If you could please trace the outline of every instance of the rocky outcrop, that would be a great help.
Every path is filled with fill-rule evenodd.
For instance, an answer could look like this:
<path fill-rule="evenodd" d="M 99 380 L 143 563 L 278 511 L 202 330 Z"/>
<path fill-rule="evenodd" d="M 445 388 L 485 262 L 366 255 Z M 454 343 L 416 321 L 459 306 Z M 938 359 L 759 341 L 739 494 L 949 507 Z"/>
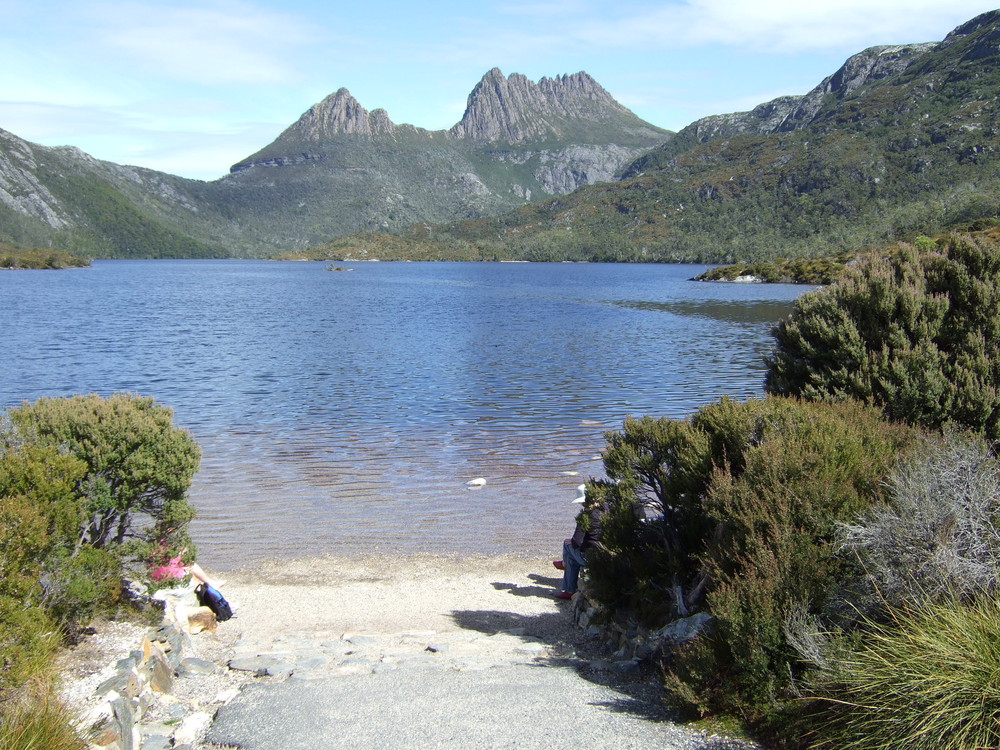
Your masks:
<path fill-rule="evenodd" d="M 538 154 L 538 166 L 533 170 L 532 174 L 546 192 L 553 194 L 563 194 L 568 193 L 583 185 L 613 180 L 617 177 L 622 165 L 629 162 L 642 152 L 638 149 L 631 149 L 613 144 L 603 146 L 589 145 L 577 145 L 555 151 L 541 150 Z"/>
<path fill-rule="evenodd" d="M 447 131 L 453 137 L 481 141 L 517 144 L 533 141 L 564 138 L 582 123 L 603 124 L 620 120 L 635 120 L 637 125 L 645 125 L 651 136 L 657 130 L 642 122 L 631 112 L 620 104 L 590 76 L 584 72 L 552 78 L 543 77 L 537 84 L 517 72 L 506 78 L 500 69 L 494 68 L 477 84 L 469 96 L 466 110 L 460 122 Z"/>
<path fill-rule="evenodd" d="M 269 154 L 286 147 L 288 153 L 250 158 L 231 167 L 231 173 L 240 172 L 255 166 L 279 167 L 323 160 L 323 154 L 304 151 L 310 144 L 319 145 L 326 144 L 342 135 L 374 137 L 394 134 L 396 127 L 383 108 L 369 112 L 354 98 L 346 88 L 341 88 L 304 112 L 298 121 L 285 130 L 267 150 Z"/>
<path fill-rule="evenodd" d="M 831 96 L 839 100 L 851 95 L 867 84 L 902 72 L 928 52 L 936 48 L 940 43 L 880 46 L 870 48 L 849 58 L 842 67 L 805 95 L 780 97 L 760 105 L 749 111 L 705 117 L 691 124 L 684 130 L 692 130 L 699 141 L 704 142 L 717 137 L 725 137 L 743 133 L 766 134 L 795 130 L 808 126 L 828 103 Z"/>
<path fill-rule="evenodd" d="M 65 208 L 38 178 L 38 165 L 34 151 L 36 147 L 6 131 L 0 129 L 0 203 L 17 214 L 37 219 L 52 229 L 59 229 L 69 224 L 70 218 Z"/>

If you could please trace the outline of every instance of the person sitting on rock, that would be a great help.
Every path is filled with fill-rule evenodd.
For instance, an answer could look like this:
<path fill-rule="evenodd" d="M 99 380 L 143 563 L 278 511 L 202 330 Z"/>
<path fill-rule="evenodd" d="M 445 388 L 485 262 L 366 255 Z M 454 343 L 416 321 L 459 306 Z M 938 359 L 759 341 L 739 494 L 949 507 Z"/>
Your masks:
<path fill-rule="evenodd" d="M 564 541 L 562 559 L 553 560 L 553 565 L 564 573 L 561 590 L 554 595 L 559 599 L 570 599 L 577 590 L 580 571 L 586 566 L 586 553 L 600 542 L 601 528 L 600 521 L 604 506 L 596 502 L 588 502 L 585 485 L 580 485 L 577 489 L 577 496 L 573 502 L 584 505 L 572 537 Z"/>

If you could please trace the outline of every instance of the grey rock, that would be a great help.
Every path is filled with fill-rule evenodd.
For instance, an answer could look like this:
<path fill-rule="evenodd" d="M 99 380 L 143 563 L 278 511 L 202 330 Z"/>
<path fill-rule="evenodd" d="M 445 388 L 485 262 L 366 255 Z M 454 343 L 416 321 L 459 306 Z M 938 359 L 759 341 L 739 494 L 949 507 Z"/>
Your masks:
<path fill-rule="evenodd" d="M 164 736 L 157 733 L 152 735 L 144 736 L 142 740 L 142 750 L 170 750 L 173 746 L 169 736 Z"/>
<path fill-rule="evenodd" d="M 326 665 L 330 660 L 321 656 L 314 656 L 312 657 L 308 657 L 295 662 L 295 669 L 296 673 L 303 671 L 316 670 Z"/>
<path fill-rule="evenodd" d="M 255 656 L 253 657 L 240 657 L 232 659 L 228 663 L 229 668 L 236 671 L 252 672 L 257 676 L 287 677 L 294 671 L 292 665 L 285 661 L 269 656 Z"/>
<path fill-rule="evenodd" d="M 209 675 L 215 673 L 218 668 L 215 663 L 207 660 L 195 657 L 189 657 L 182 660 L 178 669 L 178 676 L 183 677 L 196 677 Z"/>
<path fill-rule="evenodd" d="M 661 639 L 667 639 L 675 644 L 683 643 L 699 635 L 712 625 L 714 619 L 708 614 L 703 612 L 673 621 L 654 633 L 654 637 Z"/>
<path fill-rule="evenodd" d="M 95 691 L 95 695 L 105 695 L 113 691 L 119 695 L 134 698 L 139 694 L 140 688 L 139 678 L 137 673 L 130 669 L 129 670 L 118 672 L 100 684 Z"/>
<path fill-rule="evenodd" d="M 119 697 L 112 702 L 112 706 L 115 729 L 121 743 L 122 750 L 134 750 L 135 745 L 134 738 L 135 715 L 131 702 L 123 697 Z"/>
<path fill-rule="evenodd" d="M 135 656 L 130 654 L 130 656 L 119 660 L 115 663 L 115 668 L 120 671 L 127 671 L 136 668 L 141 660 L 141 653 L 139 659 L 135 658 Z"/>
<path fill-rule="evenodd" d="M 153 691 L 160 693 L 168 693 L 172 690 L 174 670 L 169 657 L 155 654 L 140 669 L 140 673 Z"/>
<path fill-rule="evenodd" d="M 351 635 L 344 638 L 345 641 L 355 646 L 364 648 L 378 645 L 379 640 L 376 636 L 359 634 L 357 635 Z"/>
<path fill-rule="evenodd" d="M 183 718 L 189 713 L 189 709 L 182 703 L 176 701 L 169 704 L 165 710 L 165 712 L 168 718 L 175 720 Z"/>

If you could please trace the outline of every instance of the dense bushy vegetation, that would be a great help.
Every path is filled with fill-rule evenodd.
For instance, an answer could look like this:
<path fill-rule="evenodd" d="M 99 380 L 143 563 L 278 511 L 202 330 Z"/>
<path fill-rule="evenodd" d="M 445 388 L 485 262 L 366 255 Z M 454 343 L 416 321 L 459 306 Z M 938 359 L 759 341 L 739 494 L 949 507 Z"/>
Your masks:
<path fill-rule="evenodd" d="M 777 745 L 792 747 L 983 747 L 1000 745 L 996 594 L 1000 562 L 1000 464 L 989 441 L 998 438 L 996 392 L 1000 363 L 1000 247 L 986 240 L 954 235 L 936 243 L 928 239 L 859 261 L 830 287 L 801 296 L 791 317 L 777 327 L 766 399 L 737 403 L 726 399 L 703 407 L 686 420 L 629 418 L 620 432 L 609 433 L 605 465 L 608 480 L 591 483 L 609 502 L 603 548 L 591 557 L 591 590 L 612 612 L 628 611 L 652 628 L 699 611 L 712 615 L 712 628 L 674 650 L 664 672 L 671 702 L 696 714 L 724 713 L 745 718 Z"/>
<path fill-rule="evenodd" d="M 714 634 L 675 654 L 669 675 L 673 700 L 698 712 L 734 712 L 751 720 L 767 716 L 789 693 L 800 672 L 800 661 L 784 634 L 789 612 L 800 611 L 816 614 L 835 606 L 837 583 L 845 574 L 845 561 L 836 554 L 838 525 L 883 502 L 884 478 L 915 435 L 910 428 L 885 422 L 878 410 L 855 404 L 822 404 L 773 397 L 739 403 L 725 399 L 700 409 L 688 419 L 627 419 L 623 432 L 610 434 L 605 463 L 609 481 L 595 484 L 609 501 L 602 550 L 592 554 L 591 583 L 598 599 L 615 608 L 629 607 L 645 624 L 656 625 L 701 609 L 715 616 Z M 637 503 L 651 516 L 645 521 Z"/>
<path fill-rule="evenodd" d="M 1000 541 L 996 527 L 1000 501 L 1000 464 L 988 443 L 951 431 L 942 438 L 926 440 L 894 469 L 887 483 L 888 504 L 877 506 L 840 530 L 844 554 L 856 555 L 869 579 L 858 588 L 854 603 L 863 637 L 849 639 L 834 637 L 815 622 L 800 630 L 799 652 L 812 669 L 806 688 L 813 700 L 808 704 L 808 721 L 814 746 L 826 748 L 948 748 L 995 747 L 1000 741 L 1000 681 L 996 680 L 1000 656 L 1000 614 L 996 593 L 1000 561 Z"/>
<path fill-rule="evenodd" d="M 187 544 L 185 527 L 193 512 L 184 495 L 199 462 L 199 449 L 186 432 L 173 426 L 171 411 L 150 399 L 128 394 L 116 394 L 105 399 L 95 395 L 66 398 L 47 398 L 9 410 L 3 416 L 0 432 L 0 747 L 16 733 L 31 732 L 61 723 L 55 703 L 40 713 L 24 709 L 46 705 L 51 691 L 50 661 L 57 647 L 97 613 L 117 607 L 124 567 L 148 554 L 151 539 L 166 538 L 174 544 Z"/>
<path fill-rule="evenodd" d="M 697 281 L 733 281 L 749 277 L 762 283 L 788 283 L 814 285 L 825 285 L 831 283 L 840 276 L 849 262 L 855 258 L 854 254 L 842 253 L 835 256 L 828 256 L 817 258 L 800 258 L 796 259 L 778 258 L 750 263 L 739 263 L 713 267 L 693 278 Z"/>
<path fill-rule="evenodd" d="M 872 256 L 857 263 L 836 285 L 799 297 L 791 317 L 775 329 L 776 347 L 770 359 L 766 387 L 769 392 L 829 400 L 854 399 L 881 407 L 889 417 L 937 429 L 954 422 L 996 440 L 1000 433 L 1000 245 L 958 234 L 931 250 L 906 245 L 890 257 Z"/>

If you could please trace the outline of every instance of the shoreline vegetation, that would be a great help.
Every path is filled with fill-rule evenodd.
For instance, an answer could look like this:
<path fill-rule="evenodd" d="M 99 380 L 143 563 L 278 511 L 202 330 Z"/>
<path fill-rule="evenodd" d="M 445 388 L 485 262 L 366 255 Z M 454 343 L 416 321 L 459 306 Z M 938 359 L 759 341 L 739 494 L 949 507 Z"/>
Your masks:
<path fill-rule="evenodd" d="M 43 248 L 19 249 L 5 243 L 0 243 L 0 270 L 37 270 L 44 269 L 57 270 L 71 268 L 82 268 L 91 266 L 91 261 L 63 250 L 58 250 Z"/>

